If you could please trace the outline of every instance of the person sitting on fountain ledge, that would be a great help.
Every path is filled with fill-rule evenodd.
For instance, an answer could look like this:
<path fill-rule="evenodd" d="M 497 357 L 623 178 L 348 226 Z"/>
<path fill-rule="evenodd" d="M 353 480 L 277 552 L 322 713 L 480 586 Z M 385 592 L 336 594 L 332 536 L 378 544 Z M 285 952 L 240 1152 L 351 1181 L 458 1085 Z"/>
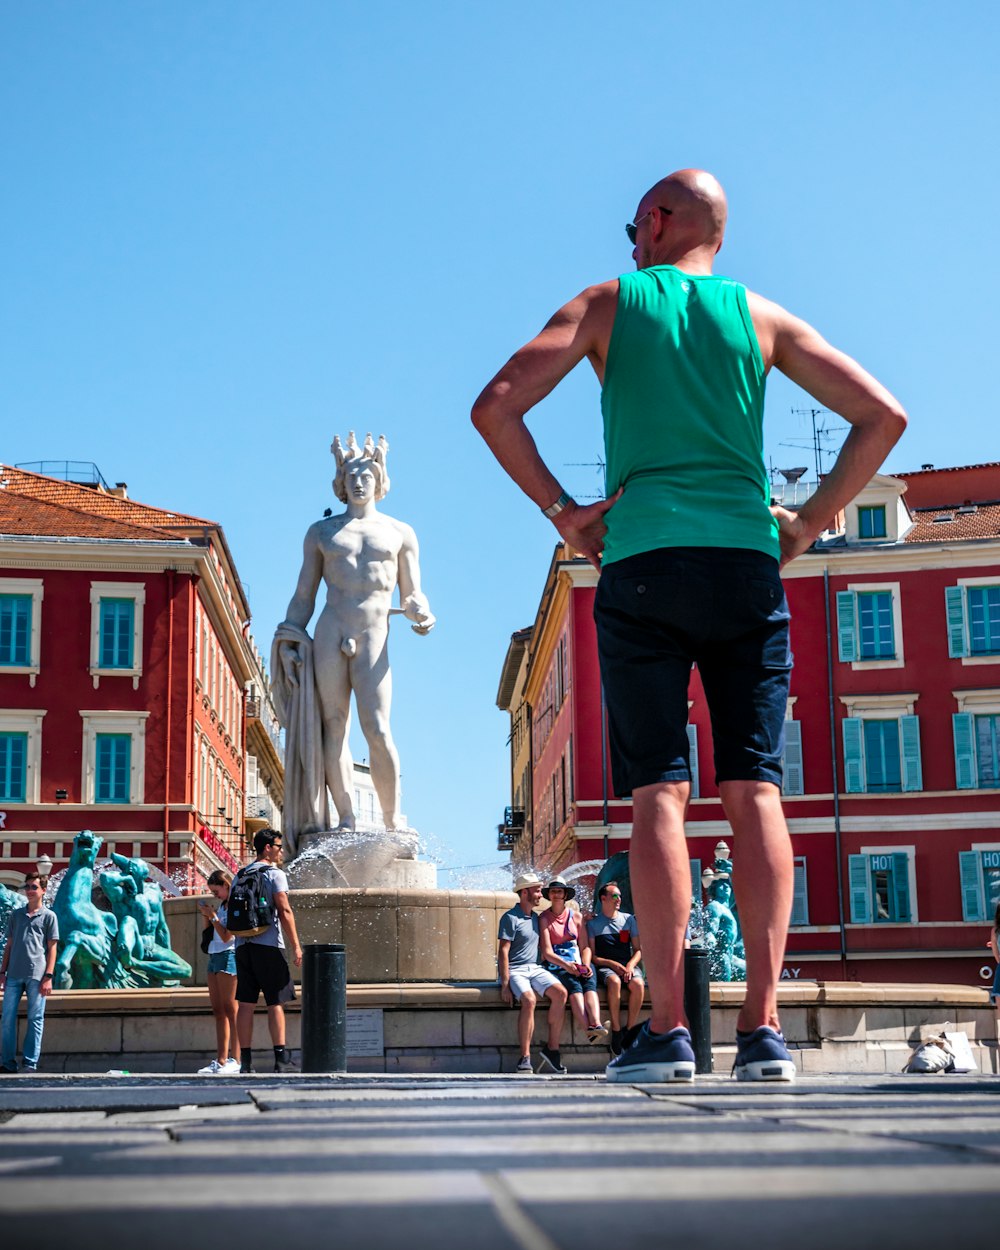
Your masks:
<path fill-rule="evenodd" d="M 540 928 L 539 917 L 534 911 L 542 896 L 542 882 L 534 872 L 520 875 L 512 886 L 520 901 L 501 917 L 498 938 L 498 967 L 502 1000 L 510 1006 L 516 1000 L 521 1007 L 518 1025 L 520 1057 L 516 1070 L 520 1074 L 533 1072 L 530 1049 L 534 1026 L 534 1013 L 538 994 L 549 999 L 547 1046 L 542 1046 L 539 1070 L 566 1075 L 567 1069 L 562 1065 L 559 1047 L 568 993 L 554 975 L 543 968 L 538 961 Z"/>
<path fill-rule="evenodd" d="M 237 936 L 236 964 L 237 970 L 237 1033 L 240 1045 L 242 1073 L 253 1073 L 252 1038 L 255 1007 L 262 992 L 268 1012 L 268 1026 L 273 1046 L 275 1072 L 293 1072 L 298 1070 L 285 1044 L 286 1030 L 283 1004 L 296 996 L 289 968 L 283 953 L 286 938 L 291 946 L 296 966 L 301 966 L 303 956 L 289 899 L 287 877 L 280 867 L 283 852 L 282 833 L 265 828 L 254 835 L 255 862 L 239 871 L 230 893 L 235 895 L 240 876 L 261 864 L 265 865 L 263 882 L 264 896 L 271 909 L 272 923 L 264 932 L 251 937 Z"/>

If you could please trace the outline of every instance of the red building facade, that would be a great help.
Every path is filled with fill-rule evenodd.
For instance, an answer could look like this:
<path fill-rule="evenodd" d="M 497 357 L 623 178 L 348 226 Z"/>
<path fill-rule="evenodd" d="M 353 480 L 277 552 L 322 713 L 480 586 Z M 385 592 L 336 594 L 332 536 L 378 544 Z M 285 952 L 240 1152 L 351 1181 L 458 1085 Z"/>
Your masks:
<path fill-rule="evenodd" d="M 793 978 L 980 983 L 993 966 L 985 949 L 986 932 L 1000 898 L 1000 464 L 876 477 L 814 547 L 785 570 L 795 661 L 788 708 L 784 800 L 796 858 L 796 889 L 785 974 Z M 629 847 L 631 802 L 614 797 L 608 764 L 592 613 L 597 571 L 559 548 L 531 632 L 522 690 L 508 701 L 512 716 L 519 698 L 530 709 L 532 806 L 521 830 L 508 832 L 515 860 L 556 869 Z M 694 891 L 720 837 L 730 843 L 738 875 L 740 850 L 718 801 L 707 707 L 696 670 L 688 693 L 693 786 L 687 829 Z"/>
<path fill-rule="evenodd" d="M 220 866 L 231 870 L 244 859 L 244 689 L 253 672 L 247 633 L 249 610 L 221 528 L 214 523 L 128 500 L 124 486 L 109 490 L 99 475 L 88 485 L 3 466 L 0 480 L 0 880 L 15 885 L 42 855 L 50 857 L 56 872 L 67 863 L 74 833 L 89 827 L 104 839 L 103 853 L 140 855 L 183 884 Z"/>

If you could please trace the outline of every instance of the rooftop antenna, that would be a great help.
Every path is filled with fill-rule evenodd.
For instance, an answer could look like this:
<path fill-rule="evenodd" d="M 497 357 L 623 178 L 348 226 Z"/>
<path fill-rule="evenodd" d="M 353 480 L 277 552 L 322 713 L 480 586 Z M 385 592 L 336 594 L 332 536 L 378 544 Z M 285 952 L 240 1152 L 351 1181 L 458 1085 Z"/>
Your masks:
<path fill-rule="evenodd" d="M 818 422 L 818 418 L 825 415 L 833 415 L 828 410 L 820 408 L 794 408 L 790 410 L 795 415 L 811 417 L 812 435 L 811 441 L 797 440 L 789 440 L 780 445 L 806 448 L 811 446 L 814 456 L 814 461 L 817 485 L 823 477 L 823 456 L 835 456 L 836 451 L 822 445 L 837 437 L 838 432 L 825 423 Z"/>
<path fill-rule="evenodd" d="M 605 498 L 607 493 L 606 474 L 606 463 L 599 454 L 595 462 L 567 462 L 563 467 L 582 467 L 595 468 L 601 477 L 602 489 L 600 495 L 596 495 L 587 494 L 580 497 L 585 498 Z"/>

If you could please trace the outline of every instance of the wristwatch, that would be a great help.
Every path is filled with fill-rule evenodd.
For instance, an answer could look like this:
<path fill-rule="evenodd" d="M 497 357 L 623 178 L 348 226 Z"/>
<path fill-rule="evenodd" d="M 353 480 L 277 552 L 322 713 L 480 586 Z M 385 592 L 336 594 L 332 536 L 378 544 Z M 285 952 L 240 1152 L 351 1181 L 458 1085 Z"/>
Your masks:
<path fill-rule="evenodd" d="M 550 519 L 554 518 L 570 504 L 576 502 L 568 493 L 563 490 L 555 501 L 550 505 L 542 509 L 543 515 Z"/>
<path fill-rule="evenodd" d="M 53 979 L 53 974 L 49 972 L 44 972 L 41 979 Z"/>

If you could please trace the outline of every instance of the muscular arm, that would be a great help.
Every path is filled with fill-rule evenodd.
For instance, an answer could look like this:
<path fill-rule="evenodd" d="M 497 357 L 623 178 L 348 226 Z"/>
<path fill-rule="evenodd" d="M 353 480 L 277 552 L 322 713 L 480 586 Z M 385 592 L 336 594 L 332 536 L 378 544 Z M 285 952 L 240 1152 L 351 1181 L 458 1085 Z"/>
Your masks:
<path fill-rule="evenodd" d="M 769 301 L 748 292 L 748 303 L 767 369 L 773 365 L 822 404 L 842 417 L 852 427 L 835 463 L 814 494 L 795 514 L 780 507 L 774 510 L 779 523 L 783 565 L 807 549 L 830 521 L 867 485 L 905 429 L 908 418 L 899 402 L 852 358 L 828 344 L 814 328 Z"/>
<path fill-rule="evenodd" d="M 305 629 L 313 613 L 316 595 L 323 574 L 323 560 L 319 542 L 318 523 L 310 527 L 305 536 L 303 547 L 303 561 L 296 588 L 287 610 L 285 619 L 289 623 Z"/>
<path fill-rule="evenodd" d="M 472 421 L 505 471 L 539 508 L 546 508 L 558 498 L 562 487 L 539 455 L 537 447 L 523 420 L 527 412 L 543 399 L 586 356 L 601 379 L 617 305 L 618 279 L 586 290 L 559 310 L 535 338 L 516 352 L 480 394 L 472 410 Z M 605 500 L 583 507 L 571 503 L 553 521 L 561 536 L 598 568 L 606 526 L 602 518 L 613 502 Z"/>
<path fill-rule="evenodd" d="M 398 558 L 398 581 L 401 606 L 406 617 L 415 623 L 411 626 L 415 632 L 424 636 L 433 628 L 436 619 L 430 611 L 429 604 L 421 589 L 418 545 L 415 533 L 410 526 L 397 521 L 403 539 Z"/>
<path fill-rule="evenodd" d="M 509 987 L 509 978 L 510 974 L 509 963 L 510 940 L 500 939 L 498 943 L 497 961 L 498 965 L 498 975 L 501 988 L 501 995 L 504 1002 L 509 1004 L 512 1000 L 512 993 Z"/>
<path fill-rule="evenodd" d="M 274 897 L 274 902 L 280 924 L 286 940 L 292 948 L 294 962 L 298 967 L 302 962 L 302 950 L 298 937 L 294 917 L 286 892 L 275 892 Z"/>

